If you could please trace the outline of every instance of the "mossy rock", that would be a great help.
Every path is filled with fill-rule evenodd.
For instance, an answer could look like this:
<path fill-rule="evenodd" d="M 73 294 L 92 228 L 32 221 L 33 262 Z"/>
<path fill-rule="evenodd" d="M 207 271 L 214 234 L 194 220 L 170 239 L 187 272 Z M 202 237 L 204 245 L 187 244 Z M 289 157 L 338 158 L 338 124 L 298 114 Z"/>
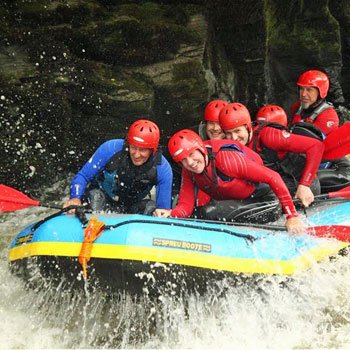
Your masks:
<path fill-rule="evenodd" d="M 95 17 L 101 16 L 103 10 L 96 1 L 91 0 L 87 0 L 83 2 L 78 0 L 67 0 L 63 4 L 57 1 L 40 0 L 38 1 L 15 1 L 6 3 L 5 6 L 9 13 L 13 23 L 17 25 L 18 18 L 20 18 L 22 27 L 26 26 L 30 26 L 32 30 L 40 26 L 45 25 L 50 26 L 64 24 L 83 24 Z"/>
<path fill-rule="evenodd" d="M 172 58 L 178 50 L 182 44 L 196 43 L 200 40 L 194 31 L 189 29 L 177 20 L 170 17 L 165 10 L 159 10 L 160 6 L 152 3 L 147 3 L 140 6 L 135 4 L 125 5 L 115 8 L 110 17 L 98 22 L 94 21 L 83 27 L 78 30 L 71 28 L 64 28 L 58 29 L 57 37 L 64 41 L 70 48 L 74 52 L 81 57 L 89 58 L 102 61 L 110 64 L 137 65 L 149 64 Z M 185 15 L 180 18 L 187 21 L 187 17 Z"/>
<path fill-rule="evenodd" d="M 270 6 L 266 6 L 266 24 L 268 39 L 268 45 L 274 48 L 275 52 L 280 51 L 283 56 L 288 55 L 295 56 L 295 61 L 303 61 L 311 66 L 318 62 L 318 64 L 339 58 L 341 54 L 340 31 L 339 24 L 330 13 L 327 6 L 319 4 L 316 12 L 311 3 L 304 7 L 302 12 L 296 8 L 291 10 L 295 18 L 294 20 L 283 18 L 284 9 L 278 7 L 274 1 L 268 1 Z M 291 15 L 286 13 L 286 17 Z"/>

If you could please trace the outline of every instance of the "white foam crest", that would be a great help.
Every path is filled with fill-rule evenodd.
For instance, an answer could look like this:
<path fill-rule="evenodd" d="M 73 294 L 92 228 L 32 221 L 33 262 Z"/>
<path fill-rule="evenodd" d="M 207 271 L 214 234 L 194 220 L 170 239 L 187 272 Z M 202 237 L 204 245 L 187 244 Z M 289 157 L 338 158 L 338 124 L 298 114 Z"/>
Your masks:
<path fill-rule="evenodd" d="M 349 258 L 342 255 L 315 265 L 309 270 L 290 278 L 274 276 L 259 277 L 234 283 L 228 280 L 219 283 L 205 296 L 189 296 L 183 299 L 172 296 L 159 298 L 157 303 L 147 299 L 135 300 L 129 296 L 119 296 L 108 297 L 100 291 L 90 294 L 65 292 L 59 287 L 53 288 L 44 287 L 39 290 L 25 289 L 23 282 L 9 272 L 7 262 L 8 246 L 12 238 L 20 229 L 52 212 L 41 208 L 32 208 L 3 215 L 1 221 L 0 285 L 0 315 L 3 321 L 0 325 L 0 336 L 3 348 L 110 348 L 209 349 L 213 348 L 274 349 L 312 348 L 343 349 L 350 348 L 350 290 L 349 286 L 350 274 Z"/>

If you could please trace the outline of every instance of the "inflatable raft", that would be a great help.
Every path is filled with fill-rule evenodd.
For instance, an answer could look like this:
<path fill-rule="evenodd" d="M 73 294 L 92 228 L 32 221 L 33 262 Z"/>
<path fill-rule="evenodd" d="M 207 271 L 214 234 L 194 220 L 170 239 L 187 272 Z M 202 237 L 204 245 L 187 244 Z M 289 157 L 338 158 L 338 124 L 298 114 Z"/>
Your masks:
<path fill-rule="evenodd" d="M 140 215 L 98 215 L 97 219 L 106 225 L 104 230 L 90 245 L 89 259 L 86 259 L 86 281 L 83 275 L 83 270 L 81 262 L 82 246 L 84 239 L 84 229 L 78 218 L 73 215 L 62 214 L 38 224 L 31 225 L 20 232 L 13 240 L 10 247 L 9 256 L 11 271 L 30 283 L 36 281 L 59 284 L 65 283 L 68 287 L 81 286 L 85 283 L 109 290 L 121 290 L 139 294 L 147 288 L 167 287 L 172 288 L 183 288 L 200 291 L 206 288 L 209 282 L 229 276 L 260 274 L 292 275 L 309 268 L 316 263 L 338 252 L 348 244 L 334 239 L 316 237 L 308 234 L 296 236 L 290 235 L 284 231 L 274 231 L 263 229 L 187 220 L 158 218 Z M 312 225 L 349 225 L 350 202 L 341 202 L 313 209 L 308 216 L 308 222 Z"/>

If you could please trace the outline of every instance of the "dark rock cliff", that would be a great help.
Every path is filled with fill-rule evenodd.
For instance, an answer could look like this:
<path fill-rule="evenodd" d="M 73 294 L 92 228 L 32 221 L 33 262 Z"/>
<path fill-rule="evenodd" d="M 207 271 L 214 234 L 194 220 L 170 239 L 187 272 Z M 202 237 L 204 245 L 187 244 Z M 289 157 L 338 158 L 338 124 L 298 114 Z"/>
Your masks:
<path fill-rule="evenodd" d="M 138 1 L 87 0 L 27 1 L 4 1 L 0 10 L 0 106 L 1 148 L 0 181 L 23 189 L 49 183 L 80 167 L 99 144 L 110 138 L 123 137 L 129 124 L 139 118 L 150 118 L 159 124 L 163 133 L 162 144 L 176 130 L 196 124 L 201 120 L 204 107 L 208 100 L 219 97 L 232 101 L 240 101 L 248 106 L 253 116 L 263 103 L 277 103 L 288 111 L 297 96 L 295 81 L 302 71 L 313 68 L 323 70 L 329 74 L 331 81 L 329 100 L 339 108 L 342 119 L 346 118 L 350 91 L 350 2 L 343 0 L 292 1 L 274 0 Z"/>

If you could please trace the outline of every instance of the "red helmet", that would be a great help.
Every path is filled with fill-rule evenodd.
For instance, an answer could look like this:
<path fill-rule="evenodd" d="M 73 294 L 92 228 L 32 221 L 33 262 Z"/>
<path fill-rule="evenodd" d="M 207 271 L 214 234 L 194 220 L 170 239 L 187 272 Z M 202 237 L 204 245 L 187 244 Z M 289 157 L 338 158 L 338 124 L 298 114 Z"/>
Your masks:
<path fill-rule="evenodd" d="M 154 122 L 147 120 L 140 119 L 134 122 L 129 128 L 127 135 L 127 142 L 132 145 L 142 148 L 148 148 L 153 149 L 153 154 L 155 153 L 159 145 L 160 133 L 158 126 Z"/>
<path fill-rule="evenodd" d="M 325 98 L 328 92 L 329 86 L 329 78 L 324 72 L 316 70 L 310 70 L 301 74 L 299 78 L 298 77 L 297 85 L 301 87 L 314 87 L 318 89 L 319 90 L 319 94 L 321 98 Z"/>
<path fill-rule="evenodd" d="M 183 129 L 175 133 L 170 139 L 168 143 L 168 149 L 171 156 L 175 162 L 180 162 L 196 149 L 197 149 L 205 155 L 207 155 L 207 151 L 203 141 L 198 134 L 191 130 L 187 129 Z"/>
<path fill-rule="evenodd" d="M 228 104 L 226 101 L 222 100 L 212 100 L 214 101 L 210 101 L 206 106 L 204 112 L 204 120 L 207 122 L 219 122 L 219 116 L 220 110 Z"/>
<path fill-rule="evenodd" d="M 283 108 L 277 105 L 268 105 L 261 107 L 258 111 L 256 117 L 256 121 L 259 122 L 272 122 L 280 124 L 284 126 L 287 126 L 287 115 Z"/>
<path fill-rule="evenodd" d="M 219 118 L 220 125 L 223 130 L 227 130 L 239 127 L 247 124 L 249 131 L 251 128 L 251 119 L 250 114 L 247 108 L 243 104 L 239 103 L 230 103 L 220 111 Z"/>

